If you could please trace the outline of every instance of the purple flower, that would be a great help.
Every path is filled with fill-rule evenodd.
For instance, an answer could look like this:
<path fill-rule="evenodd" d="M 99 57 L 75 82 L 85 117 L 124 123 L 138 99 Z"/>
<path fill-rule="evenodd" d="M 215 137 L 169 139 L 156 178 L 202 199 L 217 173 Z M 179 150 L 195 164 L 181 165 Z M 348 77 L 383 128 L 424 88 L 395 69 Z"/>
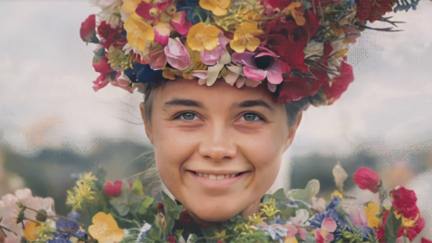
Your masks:
<path fill-rule="evenodd" d="M 282 73 L 289 70 L 284 70 L 287 66 L 283 64 L 283 62 L 279 60 L 277 55 L 273 52 L 268 49 L 263 47 L 259 47 L 258 52 L 254 53 L 251 52 L 235 53 L 232 56 L 234 64 L 235 63 L 243 65 L 243 75 L 247 78 L 258 82 L 262 81 L 267 78 L 268 82 L 275 85 L 280 84 L 283 80 Z"/>

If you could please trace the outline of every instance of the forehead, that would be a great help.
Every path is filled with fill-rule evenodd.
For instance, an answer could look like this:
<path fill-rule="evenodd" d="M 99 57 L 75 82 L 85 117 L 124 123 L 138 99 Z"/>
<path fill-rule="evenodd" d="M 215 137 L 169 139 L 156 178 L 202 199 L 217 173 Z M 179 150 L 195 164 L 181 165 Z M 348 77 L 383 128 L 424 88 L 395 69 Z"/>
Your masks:
<path fill-rule="evenodd" d="M 264 87 L 259 86 L 255 88 L 245 87 L 240 88 L 234 87 L 222 81 L 218 81 L 214 85 L 210 87 L 203 85 L 199 85 L 196 80 L 177 80 L 173 81 L 169 81 L 155 92 L 155 102 L 165 102 L 173 98 L 199 100 L 204 103 L 210 103 L 215 102 L 221 105 L 224 103 L 231 103 L 243 100 L 261 99 L 274 106 L 280 106 L 274 100 L 272 94 Z"/>

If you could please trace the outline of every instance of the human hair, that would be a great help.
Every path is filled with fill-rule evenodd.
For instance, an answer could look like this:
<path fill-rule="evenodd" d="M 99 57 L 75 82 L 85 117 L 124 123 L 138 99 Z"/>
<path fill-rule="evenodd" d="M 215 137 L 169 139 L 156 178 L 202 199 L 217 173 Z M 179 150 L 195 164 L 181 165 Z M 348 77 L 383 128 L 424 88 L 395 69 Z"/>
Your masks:
<path fill-rule="evenodd" d="M 284 106 L 287 113 L 288 123 L 288 127 L 294 126 L 297 119 L 301 112 L 302 111 L 307 109 L 310 104 L 308 99 L 305 98 L 298 101 L 290 102 L 285 104 Z M 144 108 L 145 118 L 150 124 L 152 114 L 152 110 L 155 91 L 158 88 L 162 87 L 167 81 L 162 82 L 158 82 L 147 84 L 144 89 Z"/>

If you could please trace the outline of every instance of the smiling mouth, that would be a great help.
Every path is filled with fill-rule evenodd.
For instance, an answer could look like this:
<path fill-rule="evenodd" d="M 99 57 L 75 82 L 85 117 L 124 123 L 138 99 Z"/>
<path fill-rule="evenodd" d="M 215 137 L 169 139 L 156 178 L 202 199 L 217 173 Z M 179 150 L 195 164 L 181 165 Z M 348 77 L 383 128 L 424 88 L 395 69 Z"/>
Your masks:
<path fill-rule="evenodd" d="M 221 173 L 203 172 L 196 171 L 190 170 L 186 170 L 189 172 L 190 172 L 196 176 L 199 177 L 206 179 L 218 181 L 219 180 L 229 179 L 239 177 L 249 172 L 250 171 L 237 172 L 233 172 L 227 173 L 229 172 Z"/>

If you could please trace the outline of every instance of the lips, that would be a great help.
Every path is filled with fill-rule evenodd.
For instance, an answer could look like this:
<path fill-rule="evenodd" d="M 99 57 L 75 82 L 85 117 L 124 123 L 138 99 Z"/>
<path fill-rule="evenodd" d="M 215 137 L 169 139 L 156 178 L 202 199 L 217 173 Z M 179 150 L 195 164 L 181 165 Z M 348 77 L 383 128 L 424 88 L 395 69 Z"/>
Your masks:
<path fill-rule="evenodd" d="M 192 177 L 190 177 L 196 184 L 194 185 L 199 185 L 199 187 L 209 189 L 213 193 L 223 193 L 232 188 L 236 185 L 240 185 L 244 184 L 246 178 L 247 178 L 251 171 L 247 170 L 216 171 L 212 170 L 211 171 L 207 170 L 186 170 L 186 173 Z"/>
<path fill-rule="evenodd" d="M 201 171 L 187 170 L 192 173 L 196 176 L 201 177 L 206 179 L 215 180 L 220 180 L 227 179 L 239 176 L 242 174 L 247 172 L 248 171 L 240 172 L 222 172 L 224 171 L 217 172 L 213 172 Z"/>

